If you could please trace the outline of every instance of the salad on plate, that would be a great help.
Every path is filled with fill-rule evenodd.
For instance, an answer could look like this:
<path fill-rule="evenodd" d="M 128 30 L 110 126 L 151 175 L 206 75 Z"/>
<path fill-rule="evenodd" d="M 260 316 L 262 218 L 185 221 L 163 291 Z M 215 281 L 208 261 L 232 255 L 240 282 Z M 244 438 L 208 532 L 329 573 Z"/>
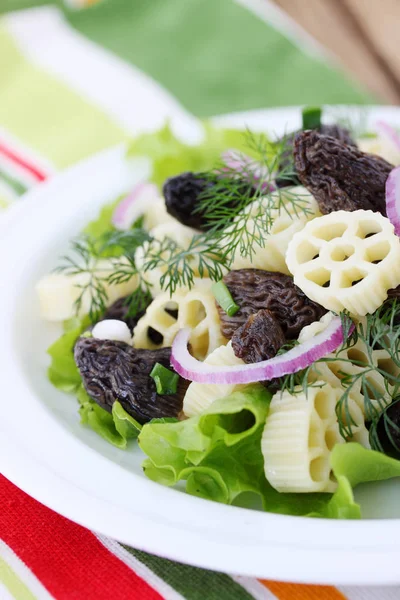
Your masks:
<path fill-rule="evenodd" d="M 306 107 L 302 113 L 302 128 L 273 140 L 265 134 L 215 128 L 207 124 L 202 143 L 189 146 L 174 136 L 168 125 L 156 134 L 144 134 L 129 145 L 127 160 L 144 155 L 152 160 L 152 177 L 103 208 L 101 212 L 72 243 L 70 253 L 60 259 L 59 267 L 36 283 L 43 319 L 63 323 L 64 334 L 47 350 L 52 360 L 47 374 L 55 387 L 78 398 L 81 422 L 120 449 L 131 451 L 137 443 L 146 456 L 142 466 L 146 476 L 163 485 L 185 487 L 186 492 L 203 498 L 283 514 L 336 518 L 360 518 L 361 511 L 353 496 L 353 488 L 360 483 L 400 476 L 400 166 L 400 135 L 388 123 L 378 122 L 372 134 L 324 115 L 319 107 Z"/>

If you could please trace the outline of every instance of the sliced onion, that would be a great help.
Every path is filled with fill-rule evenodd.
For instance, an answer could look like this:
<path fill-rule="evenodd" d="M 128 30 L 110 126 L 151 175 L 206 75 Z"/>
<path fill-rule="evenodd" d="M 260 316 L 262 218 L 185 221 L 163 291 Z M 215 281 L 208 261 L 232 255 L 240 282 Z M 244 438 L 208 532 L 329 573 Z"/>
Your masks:
<path fill-rule="evenodd" d="M 379 134 L 383 137 L 390 141 L 396 149 L 396 150 L 400 151 L 400 136 L 398 132 L 390 125 L 384 121 L 380 120 L 376 122 L 376 128 Z"/>
<path fill-rule="evenodd" d="M 400 167 L 395 167 L 390 173 L 386 183 L 386 208 L 387 216 L 394 228 L 396 235 L 400 236 Z"/>
<path fill-rule="evenodd" d="M 115 227 L 120 230 L 128 230 L 138 218 L 149 208 L 149 204 L 159 197 L 159 193 L 156 185 L 148 182 L 139 182 L 128 195 L 119 202 L 114 211 L 112 218 L 112 222 Z"/>
<path fill-rule="evenodd" d="M 234 366 L 215 366 L 198 361 L 189 354 L 188 347 L 191 329 L 183 329 L 179 331 L 172 345 L 171 363 L 176 372 L 183 378 L 200 383 L 215 384 L 243 384 L 261 381 L 268 381 L 284 375 L 294 373 L 309 366 L 316 361 L 337 349 L 343 342 L 343 331 L 340 317 L 334 317 L 325 329 L 314 337 L 296 346 L 284 354 L 276 356 L 274 358 L 257 363 Z M 354 326 L 349 330 L 349 335 L 353 332 Z"/>
<path fill-rule="evenodd" d="M 262 192 L 272 191 L 276 188 L 271 181 L 271 177 L 268 170 L 265 166 L 246 155 L 233 150 L 227 150 L 221 157 L 223 162 L 230 170 L 237 171 L 237 173 L 243 177 L 248 173 L 251 177 L 252 181 L 257 185 L 259 185 Z"/>

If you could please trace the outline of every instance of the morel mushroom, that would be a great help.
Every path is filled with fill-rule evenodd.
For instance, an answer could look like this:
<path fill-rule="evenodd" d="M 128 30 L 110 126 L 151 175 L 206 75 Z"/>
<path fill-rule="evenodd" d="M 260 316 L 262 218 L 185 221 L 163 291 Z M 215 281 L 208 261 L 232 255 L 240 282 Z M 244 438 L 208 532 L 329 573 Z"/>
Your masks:
<path fill-rule="evenodd" d="M 76 342 L 74 353 L 75 360 L 83 380 L 83 384 L 88 395 L 100 406 L 111 413 L 113 402 L 118 400 L 126 412 L 143 424 L 154 418 L 169 417 L 178 417 L 182 409 L 183 397 L 188 384 L 183 379 L 179 380 L 178 388 L 175 394 L 162 395 L 157 394 L 155 383 L 150 375 L 155 363 L 159 363 L 165 367 L 171 369 L 170 361 L 171 348 L 164 348 L 156 350 L 135 349 L 123 342 L 83 337 Z"/>

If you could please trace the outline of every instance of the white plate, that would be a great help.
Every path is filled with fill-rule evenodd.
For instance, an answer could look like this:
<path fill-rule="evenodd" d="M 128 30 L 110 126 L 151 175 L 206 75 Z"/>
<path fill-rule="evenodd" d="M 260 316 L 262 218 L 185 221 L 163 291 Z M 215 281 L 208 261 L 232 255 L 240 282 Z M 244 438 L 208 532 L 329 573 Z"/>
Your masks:
<path fill-rule="evenodd" d="M 24 198 L 23 210 L 10 213 L 1 232 L 2 291 L 0 295 L 0 367 L 1 377 L 0 466 L 3 474 L 39 501 L 80 524 L 143 550 L 190 564 L 227 572 L 289 581 L 339 584 L 400 584 L 400 525 L 399 480 L 365 487 L 358 492 L 366 517 L 387 517 L 356 522 L 308 519 L 275 515 L 208 502 L 156 484 L 146 479 L 140 469 L 141 455 L 137 446 L 127 453 L 110 446 L 93 432 L 80 425 L 76 400 L 55 390 L 46 378 L 46 347 L 59 333 L 59 328 L 41 322 L 33 287 L 36 280 L 54 266 L 58 255 L 65 250 L 68 240 L 95 214 L 101 205 L 127 189 L 146 171 L 146 164 L 134 168 L 126 163 L 121 147 L 101 153 L 35 189 Z M 287 109 L 220 118 L 226 124 L 281 131 L 299 125 L 299 110 Z M 400 126 L 400 111 L 394 108 L 374 109 L 369 118 L 384 118 Z"/>

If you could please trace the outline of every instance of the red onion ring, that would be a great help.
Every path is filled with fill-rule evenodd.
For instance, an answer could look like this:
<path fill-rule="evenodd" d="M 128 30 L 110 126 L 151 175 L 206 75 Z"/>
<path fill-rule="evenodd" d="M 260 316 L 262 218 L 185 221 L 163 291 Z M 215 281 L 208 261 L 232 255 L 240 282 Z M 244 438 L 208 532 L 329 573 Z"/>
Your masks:
<path fill-rule="evenodd" d="M 386 208 L 387 216 L 394 228 L 396 235 L 400 236 L 400 167 L 395 167 L 390 173 L 386 183 Z"/>
<path fill-rule="evenodd" d="M 380 120 L 376 122 L 376 128 L 379 134 L 383 137 L 390 141 L 397 150 L 400 151 L 400 136 L 398 132 L 390 125 L 384 121 Z"/>
<path fill-rule="evenodd" d="M 337 316 L 333 318 L 326 328 L 314 337 L 284 353 L 267 360 L 257 363 L 234 366 L 215 366 L 199 361 L 189 354 L 188 347 L 191 329 L 183 329 L 179 331 L 172 345 L 171 363 L 176 372 L 183 378 L 199 383 L 214 384 L 243 384 L 271 380 L 275 378 L 296 372 L 309 366 L 316 361 L 337 349 L 344 342 L 341 318 Z M 350 336 L 354 328 L 354 324 L 349 331 Z"/>
<path fill-rule="evenodd" d="M 119 202 L 114 211 L 112 218 L 112 222 L 115 227 L 120 230 L 128 230 L 133 224 L 148 208 L 150 203 L 160 196 L 156 185 L 148 182 L 139 182 L 128 195 Z"/>
<path fill-rule="evenodd" d="M 235 171 L 240 175 L 245 178 L 247 177 L 252 180 L 255 185 L 259 185 L 262 192 L 274 191 L 275 187 L 271 180 L 271 176 L 268 170 L 265 166 L 246 155 L 233 150 L 229 150 L 222 154 L 222 160 L 229 169 Z"/>

